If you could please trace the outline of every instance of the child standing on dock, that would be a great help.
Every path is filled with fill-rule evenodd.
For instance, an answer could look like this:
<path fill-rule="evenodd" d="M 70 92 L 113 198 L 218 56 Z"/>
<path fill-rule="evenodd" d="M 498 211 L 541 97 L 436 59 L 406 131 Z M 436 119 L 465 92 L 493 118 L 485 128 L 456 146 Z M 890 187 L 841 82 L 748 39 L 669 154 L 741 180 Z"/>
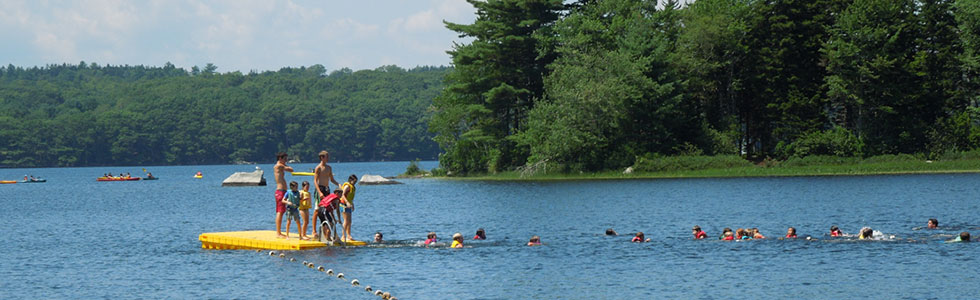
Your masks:
<path fill-rule="evenodd" d="M 344 220 L 343 221 L 343 232 L 342 241 L 354 240 L 351 234 L 351 215 L 354 210 L 353 200 L 355 195 L 355 185 L 357 181 L 357 176 L 352 173 L 349 177 L 347 182 L 343 183 L 342 188 L 342 193 L 340 201 Z"/>
<path fill-rule="evenodd" d="M 303 190 L 299 191 L 300 197 L 300 204 L 298 208 L 302 218 L 302 222 L 301 238 L 307 236 L 309 221 L 309 210 L 312 206 L 311 203 L 312 199 L 309 191 L 310 185 L 308 181 L 303 181 L 302 185 L 302 189 Z"/>
<path fill-rule="evenodd" d="M 301 240 L 305 238 L 303 232 L 301 232 L 301 225 L 299 211 L 298 207 L 301 201 L 300 195 L 298 190 L 298 184 L 294 181 L 289 183 L 290 190 L 282 201 L 288 207 L 286 212 L 287 224 L 285 237 L 288 238 L 290 227 L 294 220 L 297 226 L 297 231 Z"/>

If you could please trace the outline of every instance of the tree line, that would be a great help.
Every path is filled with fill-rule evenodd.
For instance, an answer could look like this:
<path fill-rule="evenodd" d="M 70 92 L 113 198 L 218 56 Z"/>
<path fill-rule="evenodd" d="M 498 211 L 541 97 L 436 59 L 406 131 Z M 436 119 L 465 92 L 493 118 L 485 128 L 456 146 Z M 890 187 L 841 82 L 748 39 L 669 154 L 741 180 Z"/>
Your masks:
<path fill-rule="evenodd" d="M 440 150 L 427 129 L 427 109 L 440 90 L 447 67 L 418 67 L 406 70 L 395 66 L 385 66 L 372 70 L 353 71 L 347 68 L 329 72 L 321 65 L 245 74 L 238 72 L 218 73 L 214 64 L 185 70 L 168 63 L 161 67 L 103 65 L 81 62 L 26 68 L 10 65 L 0 68 L 0 165 L 7 167 L 39 167 L 62 166 L 208 164 L 272 161 L 276 152 L 283 151 L 304 161 L 317 161 L 316 153 L 324 149 L 329 150 L 333 161 L 364 161 L 434 159 Z"/>
<path fill-rule="evenodd" d="M 454 67 L 446 74 L 445 88 L 435 99 L 430 127 L 444 153 L 440 155 L 441 167 L 456 174 L 489 173 L 512 170 L 574 172 L 628 167 L 638 159 L 667 156 L 737 154 L 751 160 L 776 159 L 822 155 L 853 157 L 907 153 L 932 156 L 980 148 L 980 0 L 700 0 L 684 5 L 674 0 L 581 0 L 568 3 L 558 0 L 468 0 L 477 10 L 477 19 L 471 24 L 446 23 L 448 28 L 473 41 L 455 45 L 450 52 Z"/>

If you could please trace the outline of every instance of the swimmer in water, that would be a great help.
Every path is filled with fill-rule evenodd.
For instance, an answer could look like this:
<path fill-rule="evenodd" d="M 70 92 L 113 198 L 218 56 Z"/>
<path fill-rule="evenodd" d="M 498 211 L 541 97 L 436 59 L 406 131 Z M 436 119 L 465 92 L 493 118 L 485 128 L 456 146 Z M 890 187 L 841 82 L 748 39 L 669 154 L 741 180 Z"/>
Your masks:
<path fill-rule="evenodd" d="M 540 242 L 540 237 L 536 235 L 532 236 L 527 245 L 528 246 L 538 246 L 542 245 L 541 240 Z"/>
<path fill-rule="evenodd" d="M 790 227 L 787 229 L 787 233 L 785 237 L 786 238 L 797 238 L 796 230 L 794 227 Z"/>
<path fill-rule="evenodd" d="M 748 231 L 749 230 L 741 229 L 743 228 L 739 228 L 735 231 L 736 237 L 735 235 L 735 240 L 745 240 L 750 239 L 752 238 Z"/>
<path fill-rule="evenodd" d="M 697 225 L 695 225 L 692 229 L 694 239 L 703 239 L 707 237 L 707 234 Z"/>
<path fill-rule="evenodd" d="M 938 229 L 938 220 L 934 218 L 930 218 L 928 221 L 927 226 L 928 229 Z"/>
<path fill-rule="evenodd" d="M 873 231 L 871 228 L 867 227 L 863 227 L 860 232 L 859 236 L 857 237 L 860 239 L 871 239 L 873 235 Z"/>
<path fill-rule="evenodd" d="M 619 234 L 611 228 L 609 228 L 605 230 L 605 235 L 610 236 L 616 236 Z"/>
<path fill-rule="evenodd" d="M 472 238 L 475 240 L 486 240 L 487 238 L 485 232 L 486 231 L 482 228 L 479 228 L 476 232 L 474 237 Z"/>
<path fill-rule="evenodd" d="M 643 232 L 637 232 L 633 239 L 632 237 L 631 243 L 632 242 L 637 242 L 641 243 L 644 242 L 648 242 L 652 239 L 646 238 Z"/>
<path fill-rule="evenodd" d="M 969 233 L 967 232 L 962 232 L 956 239 L 948 241 L 946 241 L 952 243 L 957 242 L 970 242 L 970 240 L 971 238 Z"/>
<path fill-rule="evenodd" d="M 429 245 L 437 242 L 437 236 L 435 232 L 431 232 L 429 233 L 428 233 L 426 241 L 424 243 L 425 245 Z"/>
<path fill-rule="evenodd" d="M 380 232 L 376 232 L 376 233 L 374 236 L 374 242 L 377 243 L 383 243 L 383 234 Z"/>
<path fill-rule="evenodd" d="M 734 240 L 734 236 L 732 230 L 732 229 L 726 227 L 726 228 L 723 229 L 723 233 L 721 237 L 718 238 L 721 240 L 725 240 L 727 241 Z"/>
<path fill-rule="evenodd" d="M 462 234 L 457 232 L 453 236 L 453 241 L 450 247 L 453 248 L 463 248 L 463 238 Z"/>
<path fill-rule="evenodd" d="M 833 237 L 839 237 L 843 236 L 843 234 L 841 230 L 836 226 L 831 226 L 830 231 L 830 235 Z"/>
<path fill-rule="evenodd" d="M 753 239 L 765 239 L 766 237 L 761 234 L 758 228 L 752 228 L 752 235 L 751 235 Z"/>

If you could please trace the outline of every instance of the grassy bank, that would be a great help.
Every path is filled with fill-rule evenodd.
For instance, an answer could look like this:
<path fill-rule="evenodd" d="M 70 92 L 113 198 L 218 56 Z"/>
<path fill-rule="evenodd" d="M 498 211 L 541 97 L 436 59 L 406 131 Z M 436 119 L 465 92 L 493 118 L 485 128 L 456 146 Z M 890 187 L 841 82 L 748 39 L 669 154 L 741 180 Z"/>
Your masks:
<path fill-rule="evenodd" d="M 528 176 L 519 172 L 504 172 L 496 174 L 460 177 L 439 177 L 442 178 L 468 180 L 572 180 L 601 179 L 693 178 L 756 177 L 791 176 L 843 176 L 950 173 L 980 173 L 980 153 L 972 153 L 954 154 L 934 161 L 910 155 L 890 155 L 865 158 L 814 157 L 790 159 L 785 161 L 765 161 L 758 163 L 733 160 L 731 156 L 712 157 L 708 156 L 668 157 L 648 159 L 639 159 L 633 167 L 634 171 L 630 174 L 624 174 L 623 170 L 598 172 L 564 173 L 553 173 L 537 174 Z"/>

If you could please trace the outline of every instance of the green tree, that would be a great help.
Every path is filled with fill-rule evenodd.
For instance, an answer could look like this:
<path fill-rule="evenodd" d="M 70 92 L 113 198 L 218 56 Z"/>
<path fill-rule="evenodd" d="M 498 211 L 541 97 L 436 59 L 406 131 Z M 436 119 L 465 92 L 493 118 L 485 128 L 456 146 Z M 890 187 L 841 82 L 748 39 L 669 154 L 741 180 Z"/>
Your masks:
<path fill-rule="evenodd" d="M 917 22 L 914 3 L 910 0 L 856 0 L 839 17 L 824 50 L 827 57 L 827 69 L 830 75 L 825 78 L 831 110 L 831 117 L 835 124 L 849 129 L 865 141 L 868 154 L 912 152 L 924 148 L 926 127 L 934 120 L 922 119 L 923 111 L 933 111 L 915 98 L 922 86 L 911 65 L 916 55 Z"/>
<path fill-rule="evenodd" d="M 473 24 L 446 23 L 447 28 L 456 32 L 462 37 L 473 37 L 470 44 L 456 44 L 450 52 L 454 68 L 445 78 L 446 87 L 433 103 L 434 114 L 429 127 L 436 135 L 436 140 L 445 152 L 440 158 L 440 164 L 449 171 L 461 173 L 496 171 L 523 164 L 527 157 L 527 149 L 518 148 L 511 136 L 523 130 L 527 113 L 544 92 L 542 79 L 546 74 L 546 66 L 555 59 L 549 44 L 545 43 L 540 31 L 545 30 L 557 19 L 563 6 L 560 0 L 495 0 L 485 1 L 467 0 L 477 9 L 477 18 Z"/>

